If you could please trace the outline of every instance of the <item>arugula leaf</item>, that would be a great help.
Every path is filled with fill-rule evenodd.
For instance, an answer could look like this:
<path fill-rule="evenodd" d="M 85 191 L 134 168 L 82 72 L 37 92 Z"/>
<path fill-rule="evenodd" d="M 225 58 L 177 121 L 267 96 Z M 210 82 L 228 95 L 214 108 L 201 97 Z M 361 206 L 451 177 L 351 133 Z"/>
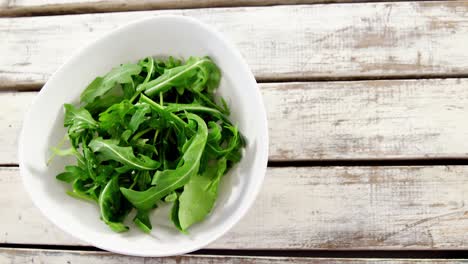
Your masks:
<path fill-rule="evenodd" d="M 72 146 L 72 147 L 65 149 L 60 149 L 56 147 L 53 147 L 51 148 L 52 154 L 49 159 L 48 158 L 47 165 L 48 165 L 51 163 L 55 156 L 75 156 L 79 163 L 83 163 L 84 161 L 84 160 L 81 154 L 77 151 L 75 147 Z"/>
<path fill-rule="evenodd" d="M 89 182 L 84 181 L 78 178 L 73 183 L 72 187 L 73 191 L 67 191 L 67 194 L 73 197 L 86 200 L 89 201 L 96 201 L 97 203 L 97 197 L 91 193 L 88 192 L 89 188 Z"/>
<path fill-rule="evenodd" d="M 52 147 L 51 149 L 54 155 L 61 156 L 72 156 L 78 154 L 77 150 L 75 148 L 71 147 L 67 149 L 59 149 L 55 147 Z"/>
<path fill-rule="evenodd" d="M 209 113 L 213 115 L 218 116 L 222 119 L 224 120 L 228 120 L 227 118 L 223 113 L 216 109 L 204 106 L 197 104 L 170 104 L 164 109 L 169 112 L 178 112 L 183 111 L 196 112 Z"/>
<path fill-rule="evenodd" d="M 209 131 L 208 136 L 208 143 L 220 144 L 219 143 L 222 137 L 221 133 L 221 129 L 220 125 L 213 121 L 209 121 L 211 122 L 208 122 Z"/>
<path fill-rule="evenodd" d="M 208 190 L 216 195 L 217 195 L 219 184 L 220 181 L 222 177 L 227 171 L 227 160 L 226 158 L 222 158 L 218 160 L 217 165 L 217 170 L 216 175 L 212 180 L 212 181 L 208 187 Z"/>
<path fill-rule="evenodd" d="M 74 145 L 75 146 L 77 145 L 76 142 L 81 135 L 88 130 L 94 130 L 98 128 L 98 122 L 94 120 L 90 113 L 86 109 L 82 108 L 76 108 L 70 104 L 64 104 L 65 111 L 64 124 L 65 127 L 68 127 L 68 133 L 71 140 L 72 138 L 72 143 L 75 143 Z"/>
<path fill-rule="evenodd" d="M 119 190 L 118 177 L 113 177 L 108 183 L 102 191 L 99 197 L 99 205 L 101 213 L 101 218 L 113 231 L 118 232 L 123 232 L 128 231 L 129 228 L 122 223 L 123 216 L 127 214 L 128 209 L 126 209 L 122 203 L 121 199 L 121 195 Z"/>
<path fill-rule="evenodd" d="M 105 186 L 109 180 L 110 180 L 112 175 L 114 172 L 115 168 L 112 164 L 108 164 L 104 165 L 105 164 L 99 164 L 96 169 L 96 178 L 95 183 L 101 186 Z"/>
<path fill-rule="evenodd" d="M 170 57 L 166 60 L 157 60 L 159 59 L 154 60 L 155 72 L 159 74 L 157 75 L 161 75 L 163 74 L 165 70 L 180 66 L 182 65 L 182 61 L 174 58 L 175 57 L 169 56 Z"/>
<path fill-rule="evenodd" d="M 119 162 L 132 168 L 143 170 L 152 170 L 156 169 L 160 166 L 159 162 L 155 161 L 144 155 L 140 155 L 140 158 L 135 157 L 132 147 L 124 147 L 118 146 L 118 140 L 113 139 L 105 140 L 101 137 L 99 137 L 94 139 L 89 143 L 89 147 L 95 152 L 101 153 L 101 158 L 104 160 L 114 160 Z"/>
<path fill-rule="evenodd" d="M 203 58 L 191 57 L 186 64 L 170 69 L 166 69 L 162 75 L 154 80 L 149 82 L 144 85 L 140 86 L 139 91 L 145 91 L 146 95 L 152 96 L 161 92 L 165 92 L 174 87 L 193 87 L 194 90 L 201 91 L 207 85 L 210 91 L 219 84 L 220 74 L 219 70 L 215 64 L 207 57 Z"/>
<path fill-rule="evenodd" d="M 198 126 L 198 130 L 191 142 L 190 146 L 186 150 L 181 159 L 182 165 L 173 170 L 158 171 L 155 175 L 152 183 L 154 186 L 145 191 L 140 192 L 125 188 L 120 188 L 123 194 L 133 205 L 135 207 L 141 210 L 146 210 L 151 208 L 157 201 L 188 182 L 191 176 L 197 173 L 199 167 L 200 159 L 205 147 L 208 131 L 206 124 L 201 118 L 194 114 L 187 114 L 187 117 L 197 122 Z"/>
<path fill-rule="evenodd" d="M 150 187 L 151 181 L 151 177 L 148 171 L 141 171 L 139 176 L 137 180 L 137 185 L 140 190 L 144 190 L 148 188 L 149 185 Z"/>
<path fill-rule="evenodd" d="M 89 177 L 85 170 L 84 171 L 81 167 L 73 165 L 68 165 L 66 166 L 65 167 L 65 171 L 73 175 L 75 179 L 87 180 Z"/>
<path fill-rule="evenodd" d="M 121 84 L 132 83 L 132 75 L 138 75 L 141 71 L 141 66 L 134 64 L 124 64 L 113 69 L 103 77 L 97 77 L 82 93 L 80 98 L 83 103 L 89 104 L 93 102 L 98 97 L 103 95 L 114 87 L 117 83 Z"/>
<path fill-rule="evenodd" d="M 66 171 L 66 172 L 59 173 L 56 177 L 56 179 L 69 183 L 70 183 L 77 179 L 77 175 L 74 174 L 70 172 Z"/>
<path fill-rule="evenodd" d="M 149 105 L 145 104 L 139 104 L 135 106 L 136 110 L 131 119 L 129 123 L 129 127 L 133 133 L 135 133 L 140 125 L 146 120 L 146 114 L 150 113 L 151 109 L 150 109 Z"/>
<path fill-rule="evenodd" d="M 139 62 L 139 66 L 140 64 L 145 70 L 146 68 L 147 75 L 143 83 L 144 84 L 148 82 L 154 73 L 155 69 L 154 60 L 152 57 L 148 57 L 143 60 Z"/>
<path fill-rule="evenodd" d="M 232 126 L 226 126 L 225 128 L 232 133 L 232 138 L 231 136 L 230 141 L 225 148 L 224 148 L 219 145 L 213 144 L 209 144 L 207 147 L 209 151 L 219 157 L 220 156 L 226 155 L 233 151 L 239 146 L 241 145 L 240 139 L 239 137 L 239 133 L 236 127 Z"/>
<path fill-rule="evenodd" d="M 149 219 L 149 211 L 145 210 L 138 210 L 137 214 L 134 219 L 134 222 L 138 228 L 139 227 L 144 233 L 150 233 L 152 229 L 152 227 L 151 223 Z"/>
<path fill-rule="evenodd" d="M 165 202 L 174 202 L 178 197 L 177 193 L 175 192 L 170 193 L 172 194 L 167 195 L 164 199 Z"/>
<path fill-rule="evenodd" d="M 120 85 L 120 84 L 115 85 L 115 86 L 103 95 L 96 98 L 92 103 L 88 103 L 84 105 L 84 108 L 88 110 L 94 117 L 111 106 L 118 103 L 127 98 L 129 92 L 131 93 L 130 97 L 135 93 L 135 89 L 133 86 L 133 82 L 129 83 Z"/>
<path fill-rule="evenodd" d="M 176 199 L 173 204 L 173 206 L 170 213 L 170 218 L 176 228 L 183 233 L 185 233 L 185 232 L 181 227 L 179 219 L 179 206 L 180 204 L 178 199 Z"/>
<path fill-rule="evenodd" d="M 96 179 L 96 176 L 95 169 L 97 166 L 97 159 L 94 154 L 86 144 L 82 144 L 82 148 L 84 156 L 84 164 L 86 168 L 86 172 L 88 176 L 94 180 Z"/>
<path fill-rule="evenodd" d="M 186 230 L 190 226 L 195 223 L 201 221 L 211 210 L 214 204 L 216 196 L 212 193 L 206 190 L 210 183 L 210 177 L 206 175 L 194 175 L 190 180 L 184 187 L 184 190 L 179 199 L 179 210 L 178 215 L 180 226 L 182 230 Z"/>
<path fill-rule="evenodd" d="M 121 133 L 121 137 L 120 137 L 123 141 L 128 143 L 128 141 L 132 134 L 132 131 L 128 129 L 122 132 L 124 133 Z"/>
<path fill-rule="evenodd" d="M 187 124 L 176 115 L 167 111 L 162 105 L 158 104 L 146 96 L 145 95 L 141 95 L 140 99 L 142 102 L 147 104 L 161 116 L 166 120 L 168 120 L 181 128 L 185 127 L 186 125 Z"/>
<path fill-rule="evenodd" d="M 180 229 L 185 231 L 190 226 L 204 219 L 211 211 L 214 205 L 217 195 L 217 191 L 220 179 L 224 173 L 226 168 L 226 159 L 221 159 L 216 166 L 212 166 L 201 175 L 197 175 L 193 176 L 184 188 L 183 192 L 179 198 L 179 203 L 178 216 Z"/>
<path fill-rule="evenodd" d="M 126 128 L 128 124 L 126 116 L 134 111 L 134 107 L 128 100 L 124 100 L 119 103 L 113 105 L 107 109 L 99 115 L 100 127 L 105 130 L 115 129 Z"/>

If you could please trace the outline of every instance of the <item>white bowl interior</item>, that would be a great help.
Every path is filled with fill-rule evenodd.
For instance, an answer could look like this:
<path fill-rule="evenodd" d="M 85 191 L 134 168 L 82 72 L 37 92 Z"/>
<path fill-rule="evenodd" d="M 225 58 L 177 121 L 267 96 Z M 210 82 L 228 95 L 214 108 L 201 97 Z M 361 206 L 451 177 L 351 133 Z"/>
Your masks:
<path fill-rule="evenodd" d="M 186 253 L 203 247 L 226 232 L 242 217 L 250 206 L 259 190 L 265 173 L 268 153 L 268 141 L 266 116 L 261 96 L 253 76 L 245 62 L 237 51 L 215 31 L 207 26 L 190 18 L 174 16 L 161 16 L 149 18 L 132 23 L 113 31 L 78 52 L 51 77 L 36 99 L 25 119 L 19 145 L 20 167 L 24 184 L 34 202 L 51 221 L 70 234 L 83 241 L 104 249 L 119 253 L 143 256 L 165 256 Z M 218 93 L 227 100 L 232 112 L 231 118 L 248 140 L 243 159 L 222 181 L 217 202 L 212 214 L 202 222 L 191 227 L 189 235 L 180 234 L 172 225 L 168 217 L 169 205 L 155 210 L 152 216 L 153 232 L 149 235 L 141 233 L 131 222 L 129 217 L 130 232 L 119 234 L 112 232 L 99 218 L 99 211 L 96 205 L 74 199 L 65 194 L 69 186 L 56 180 L 55 175 L 63 170 L 64 165 L 69 163 L 71 159 L 57 158 L 47 167 L 46 162 L 50 155 L 49 149 L 61 140 L 66 131 L 63 127 L 63 104 L 68 102 L 77 103 L 80 94 L 87 84 L 97 76 L 102 75 L 121 63 L 135 62 L 139 59 L 148 56 L 167 56 L 170 55 L 186 59 L 190 56 L 210 56 L 222 70 L 223 77 Z"/>

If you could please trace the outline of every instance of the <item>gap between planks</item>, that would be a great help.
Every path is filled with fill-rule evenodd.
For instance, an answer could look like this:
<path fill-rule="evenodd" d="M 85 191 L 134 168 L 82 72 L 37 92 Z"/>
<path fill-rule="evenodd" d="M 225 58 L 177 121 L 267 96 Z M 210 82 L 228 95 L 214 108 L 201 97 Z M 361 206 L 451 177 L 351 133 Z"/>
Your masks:
<path fill-rule="evenodd" d="M 179 256 L 159 258 L 144 258 L 120 255 L 107 252 L 93 251 L 71 251 L 49 250 L 25 249 L 5 248 L 0 250 L 0 261 L 8 261 L 9 263 L 16 264 L 29 262 L 33 263 L 37 262 L 50 264 L 67 263 L 94 263 L 99 264 L 122 263 L 151 264 L 199 264 L 222 263 L 230 264 L 247 263 L 267 264 L 294 263 L 303 264 L 307 263 L 316 264 L 336 264 L 340 263 L 357 264 L 373 263 L 378 262 L 390 264 L 402 264 L 406 263 L 411 264 L 427 263 L 440 264 L 468 263 L 467 259 L 430 259 L 400 258 L 396 259 L 378 258 L 349 258 L 323 257 L 317 258 L 303 257 L 270 257 L 248 256 L 210 255 L 205 255 L 191 254 Z"/>
<path fill-rule="evenodd" d="M 285 5 L 323 4 L 362 3 L 389 2 L 410 2 L 410 0 L 233 0 L 201 0 L 197 1 L 189 0 L 136 0 L 132 1 L 116 0 L 89 0 L 91 1 L 77 0 L 70 1 L 64 0 L 17 0 L 13 1 L 9 0 L 0 0 L 0 17 L 40 16 L 95 13 L 121 12 L 136 11 L 174 9 L 187 9 L 208 8 L 233 7 Z M 438 1 L 436 0 L 427 0 L 430 1 Z"/>
<path fill-rule="evenodd" d="M 386 166 L 390 167 L 407 166 L 468 166 L 468 158 L 462 159 L 440 158 L 432 158 L 430 159 L 408 159 L 374 160 L 370 159 L 360 160 L 316 160 L 296 161 L 292 160 L 288 161 L 268 161 L 267 167 L 272 168 L 295 167 L 297 168 L 302 167 L 335 167 L 339 166 L 352 167 L 363 167 L 361 166 L 374 167 Z M 18 164 L 0 164 L 0 167 L 13 168 L 19 168 Z"/>
<path fill-rule="evenodd" d="M 341 76 L 334 77 L 330 76 L 326 77 L 290 77 L 292 78 L 284 77 L 278 79 L 272 78 L 273 79 L 267 78 L 257 77 L 255 81 L 259 84 L 265 84 L 286 83 L 290 82 L 297 83 L 308 83 L 331 82 L 348 82 L 371 81 L 390 81 L 419 80 L 432 80 L 430 79 L 439 80 L 462 79 L 468 79 L 468 74 L 450 73 L 445 74 L 412 75 L 379 76 L 359 76 L 339 77 Z M 43 82 L 38 82 L 36 83 L 23 83 L 13 86 L 0 86 L 0 92 L 32 92 L 41 90 L 45 83 Z"/>
<path fill-rule="evenodd" d="M 240 257 L 264 258 L 265 257 L 275 258 L 279 257 L 296 258 L 335 258 L 340 260 L 349 258 L 356 259 L 419 259 L 445 260 L 449 259 L 453 260 L 458 259 L 468 259 L 468 252 L 464 250 L 298 250 L 247 250 L 213 249 L 202 249 L 183 255 L 186 257 L 194 256 L 199 257 L 213 256 Z M 44 245 L 12 244 L 0 244 L 0 252 L 4 253 L 10 251 L 21 253 L 30 251 L 35 252 L 59 252 L 71 254 L 79 253 L 82 254 L 114 254 L 95 247 L 89 246 Z"/>

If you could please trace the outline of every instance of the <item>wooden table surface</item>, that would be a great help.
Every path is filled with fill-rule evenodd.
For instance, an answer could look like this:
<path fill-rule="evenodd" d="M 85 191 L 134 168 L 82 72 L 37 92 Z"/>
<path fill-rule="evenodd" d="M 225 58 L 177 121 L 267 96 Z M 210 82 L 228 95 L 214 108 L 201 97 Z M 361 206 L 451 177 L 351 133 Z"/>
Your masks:
<path fill-rule="evenodd" d="M 468 1 L 389 2 L 352 0 L 134 0 L 0 0 L 0 248 L 0 263 L 265 263 L 374 263 L 375 252 L 381 252 L 378 260 L 388 263 L 462 263 L 468 244 Z M 205 249 L 186 256 L 157 259 L 127 257 L 101 251 L 71 237 L 52 225 L 33 205 L 22 186 L 18 171 L 17 140 L 25 110 L 47 79 L 75 50 L 114 28 L 136 19 L 162 14 L 180 14 L 197 18 L 212 25 L 233 41 L 247 60 L 259 83 L 268 112 L 270 139 L 270 162 L 263 188 L 253 208 L 231 231 Z M 457 250 L 459 259 L 442 259 L 449 250 Z"/>

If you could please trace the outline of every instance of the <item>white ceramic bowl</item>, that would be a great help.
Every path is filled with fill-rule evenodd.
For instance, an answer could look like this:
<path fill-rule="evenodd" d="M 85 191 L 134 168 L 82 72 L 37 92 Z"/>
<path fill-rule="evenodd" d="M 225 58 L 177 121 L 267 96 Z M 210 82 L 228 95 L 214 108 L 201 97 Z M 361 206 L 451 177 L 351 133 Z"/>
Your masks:
<path fill-rule="evenodd" d="M 60 228 L 75 237 L 94 246 L 117 253 L 139 256 L 168 256 L 186 253 L 202 248 L 225 233 L 240 220 L 254 201 L 261 187 L 266 169 L 268 154 L 268 136 L 266 115 L 260 92 L 252 73 L 236 48 L 214 29 L 194 19 L 180 16 L 155 16 L 128 24 L 109 33 L 82 49 L 69 59 L 49 80 L 38 95 L 25 118 L 19 144 L 19 156 L 20 170 L 24 185 L 35 204 L 47 218 Z M 186 59 L 190 56 L 210 56 L 220 68 L 223 74 L 219 92 L 227 101 L 231 108 L 231 118 L 248 140 L 243 159 L 222 181 L 217 202 L 211 214 L 202 222 L 191 227 L 188 235 L 181 234 L 172 225 L 168 218 L 168 208 L 157 208 L 152 215 L 153 231 L 150 235 L 141 232 L 128 220 L 131 231 L 122 234 L 114 233 L 99 218 L 99 211 L 96 205 L 71 198 L 64 192 L 71 187 L 56 180 L 55 176 L 71 159 L 57 158 L 47 167 L 46 162 L 50 154 L 50 147 L 56 145 L 67 131 L 63 127 L 63 104 L 68 102 L 77 103 L 80 93 L 96 76 L 104 74 L 112 68 L 122 63 L 135 62 L 139 59 L 148 56 L 168 56 L 168 54 Z"/>

